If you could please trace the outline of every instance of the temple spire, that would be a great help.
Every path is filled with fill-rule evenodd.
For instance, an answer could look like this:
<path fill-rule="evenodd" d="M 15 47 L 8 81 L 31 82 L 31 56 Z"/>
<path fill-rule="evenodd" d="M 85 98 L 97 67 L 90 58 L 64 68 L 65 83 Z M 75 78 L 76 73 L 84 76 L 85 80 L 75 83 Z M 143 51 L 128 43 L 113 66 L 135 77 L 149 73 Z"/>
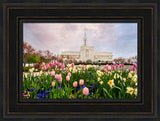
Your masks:
<path fill-rule="evenodd" d="M 86 46 L 87 46 L 87 39 L 86 34 L 86 29 L 84 29 L 85 32 L 84 32 L 83 45 Z"/>

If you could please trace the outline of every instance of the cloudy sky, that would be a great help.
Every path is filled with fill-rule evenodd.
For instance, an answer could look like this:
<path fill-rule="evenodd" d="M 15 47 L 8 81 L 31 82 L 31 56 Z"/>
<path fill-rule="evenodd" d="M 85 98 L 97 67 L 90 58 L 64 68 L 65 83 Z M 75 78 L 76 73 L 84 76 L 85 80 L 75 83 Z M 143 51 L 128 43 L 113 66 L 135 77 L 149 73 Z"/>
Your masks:
<path fill-rule="evenodd" d="M 95 51 L 101 51 L 112 52 L 114 56 L 113 57 L 113 58 L 122 57 L 128 58 L 129 57 L 137 55 L 137 23 L 24 23 L 23 26 L 23 41 L 25 41 L 32 45 L 36 50 L 49 50 L 55 54 L 59 54 L 63 51 L 78 51 L 80 50 L 80 46 L 83 44 L 84 30 L 86 30 L 87 38 L 87 44 L 90 46 L 95 46 Z"/>

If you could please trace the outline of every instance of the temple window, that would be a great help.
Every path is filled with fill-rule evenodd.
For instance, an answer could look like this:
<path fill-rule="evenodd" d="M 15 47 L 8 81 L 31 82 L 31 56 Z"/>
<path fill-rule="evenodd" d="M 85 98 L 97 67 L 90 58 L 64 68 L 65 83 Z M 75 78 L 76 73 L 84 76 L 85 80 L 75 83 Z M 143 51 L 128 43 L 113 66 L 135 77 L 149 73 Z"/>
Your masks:
<path fill-rule="evenodd" d="M 89 57 L 89 50 L 86 50 L 86 57 Z"/>

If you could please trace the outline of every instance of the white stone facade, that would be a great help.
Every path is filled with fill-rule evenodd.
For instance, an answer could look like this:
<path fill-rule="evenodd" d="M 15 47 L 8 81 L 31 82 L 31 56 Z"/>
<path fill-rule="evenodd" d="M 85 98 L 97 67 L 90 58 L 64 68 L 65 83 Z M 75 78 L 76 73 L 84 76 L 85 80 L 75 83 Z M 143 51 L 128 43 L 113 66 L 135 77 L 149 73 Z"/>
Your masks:
<path fill-rule="evenodd" d="M 84 36 L 83 44 L 80 48 L 80 51 L 63 51 L 61 55 L 63 55 L 64 59 L 64 60 L 68 58 L 66 57 L 70 57 L 75 58 L 79 63 L 79 61 L 86 62 L 88 60 L 92 60 L 90 61 L 95 62 L 99 60 L 104 61 L 112 61 L 113 59 L 112 60 L 113 55 L 112 52 L 99 52 L 95 51 L 93 46 L 89 46 L 87 45 L 87 41 L 86 32 Z"/>

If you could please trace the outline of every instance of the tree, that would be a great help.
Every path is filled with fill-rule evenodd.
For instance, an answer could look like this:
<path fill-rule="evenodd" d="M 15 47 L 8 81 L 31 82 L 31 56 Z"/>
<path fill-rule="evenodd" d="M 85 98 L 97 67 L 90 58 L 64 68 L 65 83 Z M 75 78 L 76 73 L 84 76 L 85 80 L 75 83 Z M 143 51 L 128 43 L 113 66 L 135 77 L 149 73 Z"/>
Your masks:
<path fill-rule="evenodd" d="M 121 57 L 117 58 L 114 59 L 115 62 L 121 64 L 119 63 L 123 63 L 127 60 L 125 58 Z"/>
<path fill-rule="evenodd" d="M 42 50 L 38 50 L 37 52 L 36 50 L 36 55 L 40 57 L 40 61 L 43 62 L 45 58 L 43 55 L 43 51 Z"/>
<path fill-rule="evenodd" d="M 35 49 L 30 45 L 26 42 L 23 42 L 23 58 L 24 66 L 25 64 L 28 60 L 29 55 L 31 55 L 35 54 Z"/>
<path fill-rule="evenodd" d="M 36 55 L 28 55 L 28 58 L 27 63 L 36 63 L 40 62 L 40 57 Z"/>
<path fill-rule="evenodd" d="M 37 63 L 41 61 L 40 57 L 38 55 L 34 55 L 33 58 L 33 63 Z"/>
<path fill-rule="evenodd" d="M 131 63 L 137 63 L 137 56 L 132 56 L 134 57 L 125 58 L 121 57 L 113 59 L 115 60 L 113 61 L 120 64 L 121 63 L 126 63 L 124 62 Z"/>
<path fill-rule="evenodd" d="M 106 61 L 106 64 L 110 63 L 108 62 L 110 61 Z M 116 62 L 115 59 L 114 61 Z"/>
<path fill-rule="evenodd" d="M 131 63 L 131 59 L 129 57 L 127 60 L 128 63 Z"/>
<path fill-rule="evenodd" d="M 118 59 L 116 57 L 114 60 L 115 63 L 118 63 Z M 107 63 L 107 62 L 106 61 L 106 63 Z"/>
<path fill-rule="evenodd" d="M 134 56 L 132 57 L 131 58 L 132 63 L 137 63 L 137 56 Z"/>
<path fill-rule="evenodd" d="M 31 63 L 43 62 L 47 63 L 52 61 L 53 60 L 57 60 L 59 62 L 63 63 L 64 61 L 64 56 L 62 55 L 53 55 L 53 53 L 51 51 L 47 50 L 42 50 L 44 51 L 40 50 L 37 50 L 37 51 L 30 45 L 26 42 L 24 42 L 23 45 L 23 58 L 24 66 L 26 62 Z M 67 59 L 68 62 L 73 63 L 71 62 L 76 62 L 76 59 L 72 57 L 68 56 Z"/>
<path fill-rule="evenodd" d="M 26 42 L 24 42 L 23 45 L 23 53 L 26 54 L 31 55 L 35 53 L 35 49 L 30 45 Z"/>

